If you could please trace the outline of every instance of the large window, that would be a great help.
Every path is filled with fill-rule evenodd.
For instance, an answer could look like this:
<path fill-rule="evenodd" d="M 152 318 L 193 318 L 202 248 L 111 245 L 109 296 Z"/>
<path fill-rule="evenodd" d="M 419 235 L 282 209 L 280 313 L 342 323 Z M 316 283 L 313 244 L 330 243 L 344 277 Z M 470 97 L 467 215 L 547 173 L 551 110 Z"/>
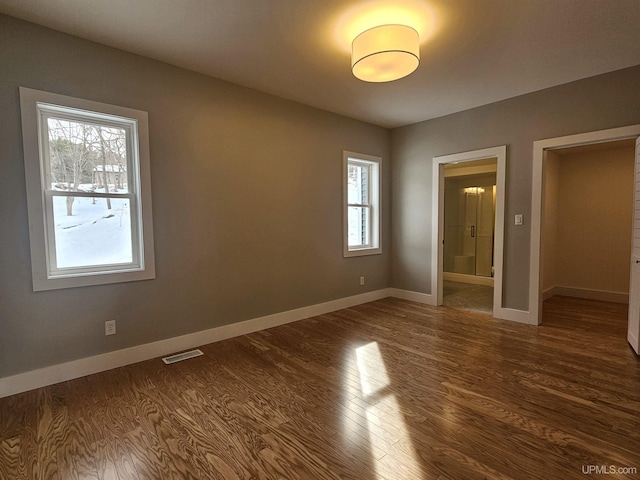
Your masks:
<path fill-rule="evenodd" d="M 345 151 L 343 155 L 344 187 L 344 257 L 375 254 L 381 253 L 380 236 L 380 167 L 381 159 L 377 157 Z"/>
<path fill-rule="evenodd" d="M 33 282 L 34 291 L 154 278 L 147 116 L 144 112 L 22 88 L 20 89 L 31 245 Z"/>

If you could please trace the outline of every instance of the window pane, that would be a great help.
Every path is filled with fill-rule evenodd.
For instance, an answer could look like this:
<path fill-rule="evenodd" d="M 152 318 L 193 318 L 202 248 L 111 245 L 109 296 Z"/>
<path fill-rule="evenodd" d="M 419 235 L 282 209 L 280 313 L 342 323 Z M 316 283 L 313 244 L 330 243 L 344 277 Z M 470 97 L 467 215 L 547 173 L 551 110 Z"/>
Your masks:
<path fill-rule="evenodd" d="M 115 199 L 53 196 L 55 246 L 57 261 L 57 268 L 110 265 L 128 263 L 132 262 L 132 247 L 130 205 L 130 199 Z"/>
<path fill-rule="evenodd" d="M 49 175 L 52 190 L 112 193 L 128 193 L 127 176 L 127 130 L 120 128 L 49 117 L 47 117 L 49 157 Z"/>
<path fill-rule="evenodd" d="M 370 244 L 369 231 L 369 208 L 365 207 L 348 207 L 348 247 L 366 246 Z"/>
<path fill-rule="evenodd" d="M 369 167 L 361 165 L 348 164 L 348 204 L 368 204 L 369 200 L 368 199 L 369 195 L 368 191 L 369 181 L 368 183 Z"/>

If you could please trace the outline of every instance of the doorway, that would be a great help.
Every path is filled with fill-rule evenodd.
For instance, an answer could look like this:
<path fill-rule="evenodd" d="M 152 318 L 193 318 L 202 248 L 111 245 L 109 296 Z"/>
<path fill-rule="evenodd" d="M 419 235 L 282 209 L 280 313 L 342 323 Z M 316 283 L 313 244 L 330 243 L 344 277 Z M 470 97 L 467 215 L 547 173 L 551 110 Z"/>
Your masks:
<path fill-rule="evenodd" d="M 488 159 L 444 165 L 444 233 L 443 256 L 443 305 L 451 306 L 487 313 L 493 313 L 493 276 L 497 159 Z M 468 174 L 471 171 L 479 173 Z"/>
<path fill-rule="evenodd" d="M 543 201 L 544 187 L 543 183 L 545 160 L 549 151 L 565 148 L 597 144 L 635 138 L 640 137 L 640 125 L 631 126 L 549 139 L 534 142 L 534 147 L 532 181 L 531 245 L 530 268 L 529 314 L 530 318 L 529 323 L 540 324 L 542 319 L 542 303 L 544 298 L 543 289 L 543 258 L 542 243 Z"/>
<path fill-rule="evenodd" d="M 542 220 L 541 288 L 544 301 L 554 296 L 561 296 L 627 304 L 629 290 L 632 229 L 635 143 L 634 138 L 574 147 L 559 148 L 547 152 L 544 169 Z"/>
<path fill-rule="evenodd" d="M 483 311 L 499 318 L 508 318 L 502 310 L 502 281 L 505 187 L 506 145 L 485 149 L 443 156 L 434 158 L 433 183 L 434 200 L 433 205 L 434 226 L 432 241 L 432 294 L 435 305 L 447 305 Z"/>

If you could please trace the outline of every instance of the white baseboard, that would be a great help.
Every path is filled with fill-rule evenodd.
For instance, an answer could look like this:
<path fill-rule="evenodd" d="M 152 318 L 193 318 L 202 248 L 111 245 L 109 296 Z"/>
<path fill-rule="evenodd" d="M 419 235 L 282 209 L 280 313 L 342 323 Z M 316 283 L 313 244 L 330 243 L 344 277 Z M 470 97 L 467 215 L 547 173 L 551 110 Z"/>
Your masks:
<path fill-rule="evenodd" d="M 533 325 L 538 325 L 537 318 L 532 318 L 531 312 L 507 308 L 494 308 L 493 316 L 495 318 Z M 427 294 L 411 291 L 394 288 L 389 288 L 389 294 L 390 296 L 402 299 L 409 300 L 429 305 L 435 306 L 436 302 L 434 298 L 431 294 Z"/>
<path fill-rule="evenodd" d="M 391 289 L 387 288 L 379 290 L 262 317 L 163 340 L 84 358 L 7 377 L 0 379 L 0 398 L 108 370 L 189 349 L 285 324 L 392 296 Z"/>
<path fill-rule="evenodd" d="M 634 351 L 637 355 L 640 355 L 640 350 L 639 339 L 635 336 L 633 332 L 629 331 L 628 332 L 628 341 L 630 345 Z"/>
<path fill-rule="evenodd" d="M 628 304 L 629 302 L 629 293 L 595 290 L 563 286 L 555 286 L 549 289 L 548 289 L 543 292 L 543 301 L 555 295 L 602 301 L 608 302 Z"/>
<path fill-rule="evenodd" d="M 450 272 L 443 272 L 443 280 L 472 284 L 488 286 L 494 287 L 494 279 L 491 277 L 478 276 L 474 275 L 462 274 Z"/>
<path fill-rule="evenodd" d="M 420 303 L 428 305 L 436 305 L 432 295 L 418 292 L 400 289 L 394 288 L 388 288 L 389 296 L 406 300 L 414 301 Z"/>
<path fill-rule="evenodd" d="M 499 319 L 506 320 L 532 325 L 538 325 L 538 319 L 536 318 L 528 311 L 514 309 L 508 308 L 501 307 L 497 308 L 494 308 L 493 317 Z"/>
<path fill-rule="evenodd" d="M 386 288 L 370 292 L 297 309 L 274 314 L 163 340 L 84 358 L 7 377 L 0 378 L 0 398 L 116 368 L 202 346 L 208 344 L 301 320 L 307 318 L 370 302 L 391 296 L 428 305 L 436 305 L 432 295 L 418 292 L 394 288 Z M 494 317 L 524 323 L 537 324 L 537 318 L 534 323 L 530 318 L 529 312 L 504 308 L 494 310 Z"/>

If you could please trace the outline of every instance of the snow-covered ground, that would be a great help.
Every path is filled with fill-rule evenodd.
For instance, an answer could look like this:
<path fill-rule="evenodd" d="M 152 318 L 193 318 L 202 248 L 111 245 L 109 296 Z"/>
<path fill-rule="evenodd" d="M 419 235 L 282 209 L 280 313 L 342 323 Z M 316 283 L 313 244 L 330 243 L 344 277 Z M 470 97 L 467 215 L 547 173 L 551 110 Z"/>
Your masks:
<path fill-rule="evenodd" d="M 53 200 L 57 264 L 57 268 L 63 268 L 93 265 L 106 265 L 128 263 L 132 261 L 131 223 L 129 203 L 129 199 L 111 199 L 111 210 L 107 209 L 107 200 L 103 198 L 90 198 L 76 197 L 73 206 L 73 216 L 67 216 L 66 203 L 66 197 L 55 196 Z"/>

